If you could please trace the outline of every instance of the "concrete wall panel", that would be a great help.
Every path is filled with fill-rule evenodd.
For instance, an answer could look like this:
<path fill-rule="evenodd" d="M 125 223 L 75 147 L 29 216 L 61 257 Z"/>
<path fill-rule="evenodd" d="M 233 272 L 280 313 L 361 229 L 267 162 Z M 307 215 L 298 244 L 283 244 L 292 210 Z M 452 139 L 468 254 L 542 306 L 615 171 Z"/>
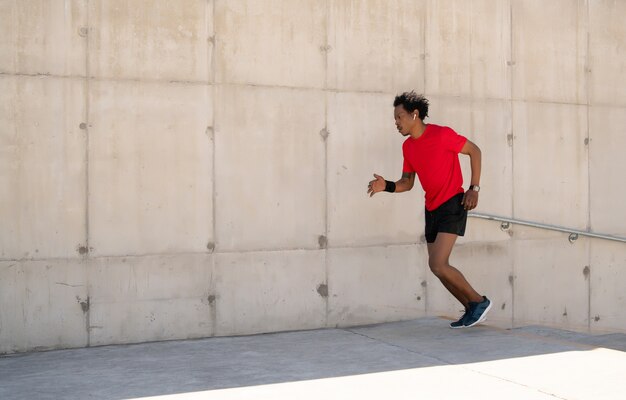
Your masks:
<path fill-rule="evenodd" d="M 215 7 L 216 53 L 216 80 L 220 83 L 239 83 L 322 88 L 324 84 L 326 64 L 326 3 L 313 0 L 305 0 L 290 2 L 275 0 L 216 0 Z"/>
<path fill-rule="evenodd" d="M 460 244 L 464 244 L 474 242 L 488 242 L 505 241 L 510 240 L 513 234 L 513 229 L 501 229 L 501 223 L 496 221 L 490 221 L 483 219 L 469 216 L 467 222 L 466 229 L 464 237 L 459 237 L 457 241 Z M 473 210 L 478 213 L 485 212 L 479 208 Z"/>
<path fill-rule="evenodd" d="M 476 98 L 492 98 L 505 99 L 510 97 L 511 88 L 509 64 L 511 51 L 510 28 L 510 0 L 483 0 L 470 2 L 459 0 L 436 1 L 430 0 L 428 4 L 428 17 L 426 23 L 426 92 L 430 94 L 462 96 L 472 96 Z"/>
<path fill-rule="evenodd" d="M 489 100 L 472 102 L 471 130 L 464 135 L 481 148 L 482 157 L 479 203 L 474 212 L 502 216 L 512 216 L 512 189 L 513 185 L 512 168 L 512 133 L 511 108 L 510 103 L 506 101 Z M 460 243 L 471 241 L 491 241 L 506 240 L 510 239 L 510 232 L 501 230 L 499 223 L 469 218 L 465 237 L 458 239 Z M 471 182 L 471 172 L 469 156 L 461 155 L 466 190 Z"/>
<path fill-rule="evenodd" d="M 88 300 L 85 270 L 83 260 L 44 260 L 42 261 L 0 262 L 0 354 L 10 352 L 58 348 L 81 347 L 87 345 L 87 318 Z"/>
<path fill-rule="evenodd" d="M 328 107 L 328 208 L 329 221 L 328 238 L 330 246 L 365 245 L 387 243 L 409 243 L 418 241 L 418 236 L 424 234 L 424 207 L 423 192 L 417 179 L 413 190 L 407 193 L 392 194 L 380 192 L 370 199 L 367 194 L 367 185 L 375 173 L 389 180 L 395 181 L 401 178 L 403 162 L 402 149 L 403 138 L 396 130 L 393 118 L 393 96 L 374 94 L 360 94 L 339 93 L 329 94 Z"/>
<path fill-rule="evenodd" d="M 598 332 L 617 331 L 626 332 L 626 294 L 624 289 L 626 285 L 626 244 L 601 240 L 592 240 L 590 248 L 591 257 L 590 270 L 590 327 L 592 332 Z"/>
<path fill-rule="evenodd" d="M 333 89 L 362 91 L 401 92 L 413 89 L 421 93 L 424 89 L 424 24 L 426 0 L 377 0 L 357 1 L 331 0 L 329 7 L 328 45 L 332 47 L 328 54 L 328 87 Z"/>
<path fill-rule="evenodd" d="M 0 73 L 39 74 L 84 76 L 86 72 L 86 31 L 82 31 L 87 25 L 85 1 L 71 0 L 62 2 L 31 0 L 21 0 L 19 1 L 0 1 Z"/>
<path fill-rule="evenodd" d="M 512 247 L 510 242 L 499 241 L 501 242 L 486 242 L 462 244 L 455 247 L 450 258 L 450 264 L 457 268 L 479 294 L 487 296 L 493 303 L 488 319 L 488 324 L 504 327 L 510 327 L 512 322 L 513 302 L 513 291 L 511 279 L 513 272 Z M 463 306 L 446 289 L 432 272 L 428 271 L 427 278 L 427 310 L 429 315 L 441 315 L 456 319 L 464 312 Z"/>
<path fill-rule="evenodd" d="M 518 240 L 529 240 L 527 239 L 539 240 L 541 239 L 550 241 L 551 240 L 559 240 L 567 242 L 569 237 L 568 233 L 561 232 L 547 229 L 532 227 L 525 226 L 516 224 L 511 224 L 509 228 L 506 231 L 513 239 Z"/>
<path fill-rule="evenodd" d="M 93 304 L 121 302 L 125 300 L 132 300 L 136 301 L 193 298 L 207 298 L 210 294 L 211 277 L 213 272 L 213 255 L 207 254 L 187 254 L 185 255 L 168 255 L 129 257 L 111 257 L 95 258 L 90 261 L 89 277 L 90 285 L 90 294 Z"/>
<path fill-rule="evenodd" d="M 421 285 L 426 280 L 427 258 L 425 245 L 330 249 L 328 252 L 329 326 L 346 326 L 415 318 L 425 315 L 426 305 L 425 286 Z"/>
<path fill-rule="evenodd" d="M 201 338 L 211 336 L 211 324 L 208 300 L 199 298 L 185 298 L 183 299 L 168 299 L 102 304 L 95 305 L 91 314 L 91 326 L 90 341 L 92 346 L 115 344 L 139 343 L 156 341 Z"/>
<path fill-rule="evenodd" d="M 514 326 L 533 324 L 556 326 L 566 329 L 586 329 L 588 325 L 589 301 L 589 282 L 584 272 L 589 263 L 589 240 L 581 237 L 573 245 L 565 239 L 541 240 L 514 240 L 513 245 L 515 286 L 514 293 Z"/>
<path fill-rule="evenodd" d="M 0 222 L 0 257 L 5 259 L 63 257 L 78 256 L 77 250 L 85 244 L 85 185 L 85 131 L 78 128 L 84 120 L 85 109 L 84 102 L 85 94 L 84 81 L 74 79 L 3 76 L 0 80 L 0 169 Z"/>
<path fill-rule="evenodd" d="M 133 257 L 98 258 L 90 261 L 89 274 L 90 316 L 90 345 L 98 345 L 114 343 L 130 343 L 147 341 L 204 337 L 211 335 L 214 329 L 215 309 L 212 297 L 213 256 L 207 254 L 181 255 Z"/>
<path fill-rule="evenodd" d="M 624 200 L 626 196 L 626 180 L 623 175 L 626 170 L 626 158 L 622 155 L 626 146 L 626 108 L 590 107 L 590 151 L 590 214 L 592 230 L 596 232 L 617 235 L 626 236 L 626 209 Z"/>
<path fill-rule="evenodd" d="M 591 72 L 589 76 L 590 94 L 590 104 L 597 104 L 626 106 L 626 86 L 622 83 L 626 81 L 626 26 L 623 21 L 626 14 L 626 2 L 611 0 L 589 1 L 589 67 Z"/>
<path fill-rule="evenodd" d="M 514 65 L 512 74 L 513 84 L 513 98 L 518 99 L 585 104 L 587 100 L 585 73 L 587 49 L 586 20 L 587 10 L 586 1 L 578 0 L 555 0 L 548 2 L 540 0 L 512 0 L 513 61 Z"/>
<path fill-rule="evenodd" d="M 324 94 L 317 91 L 227 86 L 219 86 L 217 96 L 220 100 L 216 113 L 216 225 L 219 250 L 257 250 L 287 248 L 319 248 L 319 236 L 325 234 L 325 193 L 324 182 L 325 160 L 324 140 L 320 133 L 324 126 Z"/>
<path fill-rule="evenodd" d="M 425 95 L 429 101 L 429 117 L 423 122 L 444 126 L 448 126 L 455 130 L 456 132 L 469 138 L 473 130 L 472 123 L 472 103 L 471 99 L 464 97 L 451 97 L 432 95 Z"/>
<path fill-rule="evenodd" d="M 512 112 L 510 103 L 505 101 L 475 101 L 472 105 L 472 130 L 465 135 L 481 148 L 481 187 L 479 208 L 475 211 L 499 215 L 512 215 L 512 193 L 513 185 L 512 166 Z M 467 188 L 471 181 L 471 167 L 465 171 L 465 179 Z M 466 159 L 466 164 L 470 161 L 468 156 L 460 155 Z"/>
<path fill-rule="evenodd" d="M 585 140 L 587 136 L 587 115 L 585 107 L 579 106 L 542 103 L 527 103 L 515 102 L 513 111 L 514 153 L 513 157 L 514 173 L 514 213 L 516 218 L 586 230 L 588 223 L 588 150 Z"/>
<path fill-rule="evenodd" d="M 90 88 L 90 135 L 89 150 L 90 172 L 90 244 L 95 255 L 122 255 L 189 251 L 202 252 L 213 246 L 212 221 L 212 98 L 207 87 L 191 85 L 101 81 L 93 83 Z"/>
<path fill-rule="evenodd" d="M 470 73 L 471 55 L 471 2 L 460 0 L 428 0 L 425 37 L 426 45 L 425 91 L 429 94 L 467 96 L 471 95 L 471 77 Z"/>
<path fill-rule="evenodd" d="M 471 75 L 471 93 L 473 98 L 484 98 L 507 99 L 511 98 L 511 73 L 509 63 L 511 59 L 511 19 L 510 15 L 511 5 L 511 0 L 474 0 L 469 2 L 470 26 L 470 53 L 471 63 L 469 67 Z"/>
<path fill-rule="evenodd" d="M 89 2 L 90 31 L 89 36 L 89 53 L 90 75 L 97 77 L 121 79 L 156 79 L 186 81 L 208 81 L 210 76 L 212 45 L 212 7 L 208 6 L 206 1 L 194 0 L 179 0 L 175 2 L 164 0 L 145 0 L 129 2 L 122 0 L 98 0 Z"/>
<path fill-rule="evenodd" d="M 298 329 L 311 329 L 323 327 L 326 323 L 327 291 L 322 285 L 326 285 L 325 251 L 299 251 L 290 251 L 254 253 L 226 253 L 216 254 L 215 281 L 217 316 L 216 335 L 247 334 Z"/>

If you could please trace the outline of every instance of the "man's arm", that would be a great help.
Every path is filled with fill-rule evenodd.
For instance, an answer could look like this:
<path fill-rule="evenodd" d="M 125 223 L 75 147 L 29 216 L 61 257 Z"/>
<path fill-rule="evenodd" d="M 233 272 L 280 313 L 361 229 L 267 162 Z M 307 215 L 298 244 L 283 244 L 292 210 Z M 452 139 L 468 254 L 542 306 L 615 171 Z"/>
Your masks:
<path fill-rule="evenodd" d="M 400 180 L 396 181 L 396 188 L 395 192 L 401 192 L 410 191 L 413 187 L 415 179 L 415 173 L 413 172 L 403 172 Z"/>
<path fill-rule="evenodd" d="M 481 166 L 481 151 L 479 147 L 469 140 L 468 139 L 461 150 L 461 153 L 470 156 L 471 176 L 470 185 L 480 186 Z M 478 201 L 478 191 L 472 190 L 468 190 L 465 194 L 462 204 L 465 206 L 465 209 L 470 210 L 476 208 Z"/>
<path fill-rule="evenodd" d="M 414 184 L 415 176 L 415 172 L 403 172 L 401 179 L 395 182 L 395 192 L 403 192 L 411 190 Z M 379 192 L 384 191 L 386 187 L 386 183 L 385 179 L 381 176 L 374 174 L 375 179 L 369 182 L 367 194 L 368 193 L 370 197 Z"/>

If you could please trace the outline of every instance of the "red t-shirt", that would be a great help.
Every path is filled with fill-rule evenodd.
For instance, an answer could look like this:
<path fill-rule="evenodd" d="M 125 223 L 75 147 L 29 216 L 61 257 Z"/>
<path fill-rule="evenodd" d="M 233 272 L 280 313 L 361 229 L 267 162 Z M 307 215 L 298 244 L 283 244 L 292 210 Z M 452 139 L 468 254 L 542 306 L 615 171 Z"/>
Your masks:
<path fill-rule="evenodd" d="M 427 210 L 432 211 L 455 195 L 464 192 L 462 175 L 458 155 L 467 140 L 450 128 L 432 124 L 428 124 L 422 135 L 416 139 L 410 137 L 406 139 L 402 146 L 404 159 L 403 172 L 415 172 L 418 177 L 425 192 L 425 205 Z"/>

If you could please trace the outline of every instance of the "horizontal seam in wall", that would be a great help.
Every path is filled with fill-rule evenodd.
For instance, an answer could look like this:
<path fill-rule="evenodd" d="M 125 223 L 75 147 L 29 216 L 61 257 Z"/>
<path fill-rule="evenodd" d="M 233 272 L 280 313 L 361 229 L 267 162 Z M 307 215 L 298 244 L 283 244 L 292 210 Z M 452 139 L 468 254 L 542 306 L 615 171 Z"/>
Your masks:
<path fill-rule="evenodd" d="M 398 92 L 393 92 L 351 89 L 277 85 L 253 83 L 233 82 L 221 82 L 199 81 L 168 79 L 151 79 L 99 77 L 91 76 L 88 78 L 94 82 L 118 82 L 151 83 L 191 85 L 208 86 L 223 86 L 265 88 L 316 91 L 327 93 L 364 94 L 373 94 L 395 96 Z M 428 97 L 447 99 L 459 99 L 491 101 L 509 101 L 525 103 L 581 106 L 619 108 L 626 108 L 626 104 L 597 102 L 584 103 L 572 102 L 564 102 L 527 98 L 489 97 L 428 93 Z M 60 75 L 48 73 L 15 73 L 0 71 L 0 77 L 5 76 L 43 78 L 74 79 L 85 79 L 86 75 Z"/>
<path fill-rule="evenodd" d="M 346 246 L 329 246 L 325 248 L 310 247 L 306 248 L 285 248 L 263 249 L 229 250 L 206 252 L 182 252 L 160 253 L 129 254 L 123 255 L 103 255 L 84 257 L 70 257 L 26 258 L 10 258 L 4 259 L 0 258 L 0 262 L 13 262 L 36 261 L 84 261 L 117 258 L 132 258 L 168 256 L 182 256 L 226 254 L 270 253 L 273 252 L 298 251 L 322 251 L 328 249 L 332 250 L 351 249 L 360 249 L 382 247 L 395 247 L 424 244 L 420 242 L 401 242 L 399 243 L 386 243 Z"/>

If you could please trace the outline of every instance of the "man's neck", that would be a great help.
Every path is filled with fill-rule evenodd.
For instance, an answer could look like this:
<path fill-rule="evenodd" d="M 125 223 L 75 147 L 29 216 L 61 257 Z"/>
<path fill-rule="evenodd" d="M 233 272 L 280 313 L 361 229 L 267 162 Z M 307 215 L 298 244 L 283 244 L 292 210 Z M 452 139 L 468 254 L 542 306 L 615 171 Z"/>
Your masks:
<path fill-rule="evenodd" d="M 420 120 L 412 127 L 410 131 L 410 135 L 413 139 L 417 139 L 418 138 L 423 134 L 427 126 L 427 124 L 425 124 Z"/>

